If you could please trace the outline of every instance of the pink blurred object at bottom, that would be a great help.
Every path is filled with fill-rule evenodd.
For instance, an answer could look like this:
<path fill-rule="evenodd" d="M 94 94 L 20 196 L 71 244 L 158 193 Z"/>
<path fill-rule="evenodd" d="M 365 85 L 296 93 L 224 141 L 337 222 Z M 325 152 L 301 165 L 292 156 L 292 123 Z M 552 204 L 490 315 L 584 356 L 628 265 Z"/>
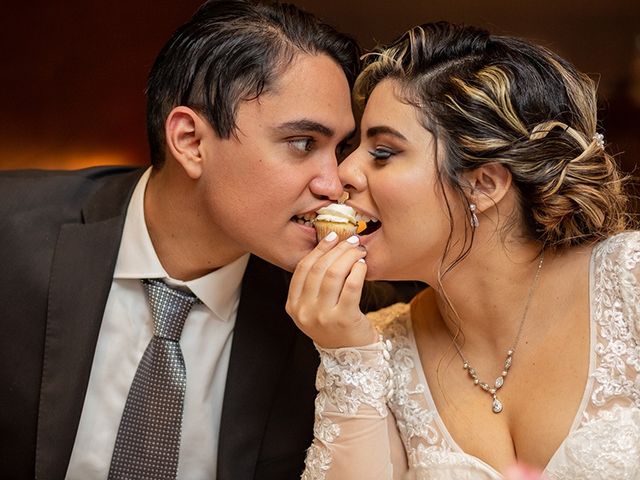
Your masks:
<path fill-rule="evenodd" d="M 536 468 L 520 463 L 518 463 L 506 469 L 504 477 L 504 480 L 544 480 L 543 472 Z"/>

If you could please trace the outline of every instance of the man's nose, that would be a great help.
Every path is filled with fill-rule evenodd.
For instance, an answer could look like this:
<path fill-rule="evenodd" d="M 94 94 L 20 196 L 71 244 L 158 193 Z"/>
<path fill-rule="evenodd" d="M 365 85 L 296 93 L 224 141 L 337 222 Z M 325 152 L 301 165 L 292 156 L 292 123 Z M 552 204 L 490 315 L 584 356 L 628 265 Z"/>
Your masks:
<path fill-rule="evenodd" d="M 331 162 L 327 162 L 317 176 L 313 178 L 310 184 L 311 193 L 320 198 L 325 198 L 336 201 L 340 198 L 343 192 L 342 184 L 338 174 L 338 167 L 337 162 L 335 159 Z"/>

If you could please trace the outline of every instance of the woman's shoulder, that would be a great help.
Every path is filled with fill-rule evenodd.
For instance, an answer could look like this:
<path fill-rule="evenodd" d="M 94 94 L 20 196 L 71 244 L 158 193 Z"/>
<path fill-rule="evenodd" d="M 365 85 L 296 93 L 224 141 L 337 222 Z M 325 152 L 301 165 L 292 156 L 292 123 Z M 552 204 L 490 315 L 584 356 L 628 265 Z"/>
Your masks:
<path fill-rule="evenodd" d="M 594 252 L 594 256 L 620 265 L 629 268 L 635 268 L 640 262 L 640 231 L 633 231 L 622 232 L 607 238 L 595 246 Z"/>
<path fill-rule="evenodd" d="M 608 311 L 608 315 L 601 315 L 600 323 L 615 322 L 619 320 L 626 324 L 625 330 L 629 332 L 636 340 L 640 342 L 640 231 L 627 231 L 608 238 L 595 247 L 593 255 L 593 276 L 592 293 L 596 305 L 601 307 L 595 311 Z"/>

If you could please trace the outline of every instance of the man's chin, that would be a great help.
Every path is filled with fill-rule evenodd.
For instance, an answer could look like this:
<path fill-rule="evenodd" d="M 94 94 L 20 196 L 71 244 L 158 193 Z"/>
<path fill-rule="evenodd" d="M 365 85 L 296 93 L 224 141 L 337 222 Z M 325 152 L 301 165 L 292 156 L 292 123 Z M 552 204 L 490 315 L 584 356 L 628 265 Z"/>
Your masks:
<path fill-rule="evenodd" d="M 260 248 L 253 248 L 252 253 L 270 263 L 290 272 L 294 271 L 298 263 L 316 247 L 317 243 L 314 228 L 309 233 L 308 228 L 302 228 L 298 225 L 292 224 L 293 228 L 284 230 L 279 236 L 270 236 L 269 241 L 255 246 Z"/>
<path fill-rule="evenodd" d="M 290 249 L 285 252 L 266 252 L 263 254 L 255 253 L 255 255 L 276 266 L 289 272 L 293 272 L 302 258 L 311 252 L 312 248 L 308 248 L 307 250 L 301 249 Z"/>
<path fill-rule="evenodd" d="M 287 257 L 270 263 L 273 263 L 279 267 L 289 272 L 293 272 L 298 264 L 307 254 L 311 252 L 311 249 L 305 252 L 300 252 L 299 255 L 295 256 L 290 252 L 288 253 Z"/>

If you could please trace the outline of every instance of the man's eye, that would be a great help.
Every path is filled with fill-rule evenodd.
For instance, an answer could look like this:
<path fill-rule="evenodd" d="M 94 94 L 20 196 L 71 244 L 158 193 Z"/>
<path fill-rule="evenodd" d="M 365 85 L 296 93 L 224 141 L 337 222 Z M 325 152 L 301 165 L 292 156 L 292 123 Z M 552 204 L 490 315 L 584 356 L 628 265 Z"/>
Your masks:
<path fill-rule="evenodd" d="M 314 140 L 311 138 L 300 138 L 298 139 L 294 139 L 288 140 L 288 143 L 291 148 L 300 153 L 305 153 L 311 151 L 314 143 Z"/>

